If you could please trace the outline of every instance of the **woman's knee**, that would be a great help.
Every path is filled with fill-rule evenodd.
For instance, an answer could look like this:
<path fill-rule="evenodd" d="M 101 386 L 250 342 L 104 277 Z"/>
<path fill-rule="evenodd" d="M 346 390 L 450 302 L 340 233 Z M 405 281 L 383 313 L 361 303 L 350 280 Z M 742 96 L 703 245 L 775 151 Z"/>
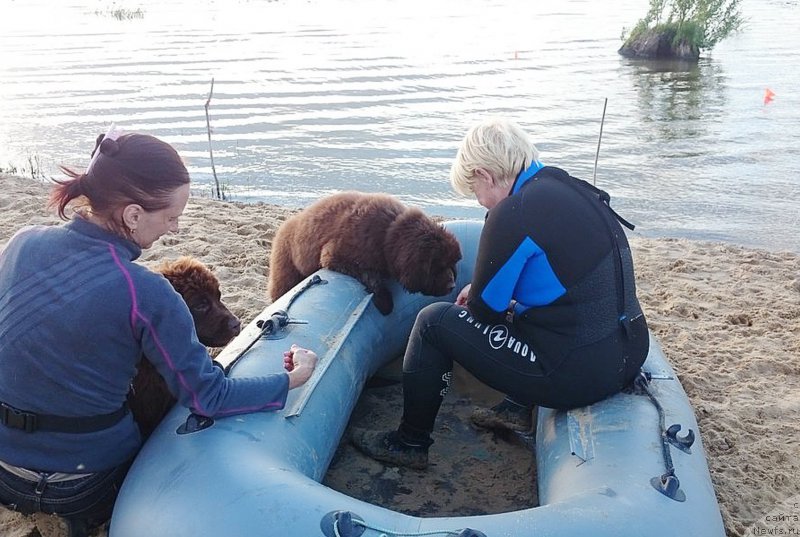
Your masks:
<path fill-rule="evenodd" d="M 438 345 L 440 329 L 444 316 L 454 305 L 449 303 L 441 302 L 436 302 L 425 307 L 417 315 L 410 339 L 410 343 L 422 343 Z"/>
<path fill-rule="evenodd" d="M 446 313 L 454 306 L 452 303 L 444 302 L 435 302 L 423 308 L 418 314 L 416 320 L 416 325 L 420 325 L 422 327 L 429 327 L 438 325 Z"/>
<path fill-rule="evenodd" d="M 452 305 L 444 302 L 438 302 L 429 305 L 422 309 L 418 314 L 410 336 L 404 359 L 403 372 L 412 372 L 429 368 L 439 368 L 447 365 L 448 360 L 445 355 L 447 349 L 441 348 L 444 344 L 439 337 L 439 329 L 442 318 Z"/>

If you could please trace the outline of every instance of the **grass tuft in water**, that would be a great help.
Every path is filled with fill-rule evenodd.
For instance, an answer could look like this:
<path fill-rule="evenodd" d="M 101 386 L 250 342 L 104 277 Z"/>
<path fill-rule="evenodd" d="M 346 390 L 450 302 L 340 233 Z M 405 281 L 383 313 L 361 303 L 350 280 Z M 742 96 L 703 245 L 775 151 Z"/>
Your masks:
<path fill-rule="evenodd" d="M 133 9 L 125 8 L 117 8 L 113 6 L 105 10 L 96 10 L 94 15 L 105 16 L 109 16 L 121 21 L 127 20 L 140 19 L 144 18 L 144 11 L 140 8 Z"/>

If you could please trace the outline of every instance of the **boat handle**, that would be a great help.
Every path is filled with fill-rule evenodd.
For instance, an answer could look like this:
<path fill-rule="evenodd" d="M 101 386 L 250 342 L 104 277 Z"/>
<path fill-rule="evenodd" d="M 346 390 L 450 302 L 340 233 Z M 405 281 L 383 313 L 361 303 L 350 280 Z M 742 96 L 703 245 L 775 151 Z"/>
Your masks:
<path fill-rule="evenodd" d="M 665 439 L 673 446 L 687 454 L 692 454 L 690 449 L 695 440 L 695 435 L 692 429 L 689 429 L 686 435 L 679 437 L 678 433 L 681 429 L 681 424 L 672 424 L 664 433 Z"/>

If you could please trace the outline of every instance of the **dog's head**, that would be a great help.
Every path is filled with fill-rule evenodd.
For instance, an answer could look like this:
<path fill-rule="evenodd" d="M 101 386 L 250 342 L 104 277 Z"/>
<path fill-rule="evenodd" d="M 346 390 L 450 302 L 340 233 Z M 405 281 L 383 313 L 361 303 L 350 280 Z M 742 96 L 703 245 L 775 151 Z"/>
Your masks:
<path fill-rule="evenodd" d="M 221 293 L 219 287 L 219 282 L 210 269 L 196 259 L 185 256 L 173 261 L 167 261 L 158 266 L 156 270 L 165 276 L 187 304 L 193 317 L 198 338 L 204 345 L 212 347 L 220 347 L 225 345 L 240 333 L 241 324 L 238 318 L 230 312 L 221 300 Z"/>
<path fill-rule="evenodd" d="M 410 292 L 418 292 L 433 296 L 442 296 L 451 292 L 455 286 L 456 264 L 461 258 L 460 246 L 455 236 L 443 227 L 433 221 L 421 211 L 414 207 L 404 212 L 390 227 L 385 248 L 386 255 L 392 275 Z"/>

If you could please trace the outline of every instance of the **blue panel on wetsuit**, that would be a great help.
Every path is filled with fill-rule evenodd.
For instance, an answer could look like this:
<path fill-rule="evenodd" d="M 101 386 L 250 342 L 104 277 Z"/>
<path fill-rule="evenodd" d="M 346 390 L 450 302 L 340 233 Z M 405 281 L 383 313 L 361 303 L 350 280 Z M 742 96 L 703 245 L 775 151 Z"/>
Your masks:
<path fill-rule="evenodd" d="M 531 306 L 549 304 L 564 294 L 566 290 L 559 280 L 552 268 L 543 249 L 534 242 L 530 237 L 526 237 L 483 290 L 481 297 L 485 303 L 498 312 L 506 310 L 512 297 L 518 301 Z M 519 286 L 515 294 L 515 286 Z"/>

